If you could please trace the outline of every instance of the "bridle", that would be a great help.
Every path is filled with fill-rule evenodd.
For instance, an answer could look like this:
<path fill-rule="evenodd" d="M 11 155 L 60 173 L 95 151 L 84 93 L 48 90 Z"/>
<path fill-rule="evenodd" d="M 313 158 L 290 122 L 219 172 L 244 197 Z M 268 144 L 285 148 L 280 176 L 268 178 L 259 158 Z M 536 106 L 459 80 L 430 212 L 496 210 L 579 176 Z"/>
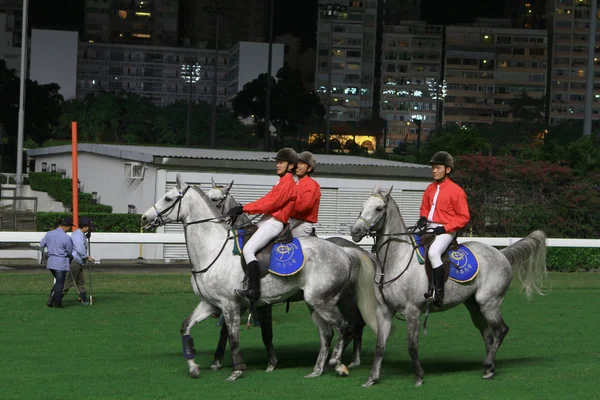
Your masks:
<path fill-rule="evenodd" d="M 365 217 L 361 213 L 357 219 L 366 225 L 368 229 L 367 236 L 372 237 L 376 239 L 386 237 L 381 244 L 375 243 L 372 251 L 376 256 L 380 263 L 381 269 L 379 282 L 375 276 L 374 283 L 376 284 L 385 303 L 391 311 L 393 310 L 386 298 L 383 290 L 385 285 L 393 283 L 402 277 L 407 271 L 411 264 L 417 249 L 416 245 L 411 241 L 406 240 L 401 237 L 411 235 L 415 232 L 415 226 L 409 228 L 407 232 L 389 233 L 377 233 L 376 226 L 382 226 L 385 221 L 387 214 L 387 209 L 388 203 L 383 197 L 377 194 L 372 194 L 371 196 L 382 200 L 385 205 L 382 211 L 383 217 L 373 224 Z M 405 268 L 395 277 L 389 280 L 385 281 L 385 268 L 391 242 L 398 242 L 410 244 L 413 250 Z M 379 256 L 379 251 L 386 245 L 383 262 Z M 394 314 L 397 319 L 402 319 L 398 317 Z"/>

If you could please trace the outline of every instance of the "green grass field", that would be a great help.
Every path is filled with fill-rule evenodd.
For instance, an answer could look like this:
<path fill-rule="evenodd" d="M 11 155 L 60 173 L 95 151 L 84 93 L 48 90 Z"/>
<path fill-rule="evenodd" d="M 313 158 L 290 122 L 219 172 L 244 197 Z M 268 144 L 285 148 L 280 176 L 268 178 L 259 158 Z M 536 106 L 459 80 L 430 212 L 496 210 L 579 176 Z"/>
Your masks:
<path fill-rule="evenodd" d="M 76 293 L 68 293 L 62 310 L 46 308 L 45 303 L 51 283 L 50 274 L 2 272 L 0 276 L 0 336 L 1 340 L 0 399 L 228 399 L 282 399 L 286 398 L 375 399 L 389 398 L 416 399 L 595 399 L 600 398 L 598 368 L 600 357 L 598 311 L 600 307 L 600 273 L 550 274 L 550 293 L 529 303 L 516 287 L 510 290 L 503 305 L 504 318 L 511 329 L 497 356 L 497 376 L 489 382 L 481 378 L 484 346 L 464 307 L 430 316 L 427 337 L 421 334 L 420 355 L 426 375 L 424 386 L 415 389 L 413 371 L 407 352 L 404 322 L 395 320 L 395 330 L 386 349 L 380 384 L 368 389 L 362 388 L 370 370 L 375 343 L 372 331 L 365 332 L 362 365 L 343 379 L 328 370 L 322 378 L 306 379 L 302 377 L 311 372 L 318 351 L 318 335 L 303 304 L 293 304 L 288 315 L 282 306 L 274 308 L 275 342 L 280 364 L 275 372 L 265 373 L 266 355 L 263 349 L 258 328 L 242 331 L 242 349 L 248 368 L 241 380 L 231 383 L 224 381 L 230 374 L 231 361 L 227 352 L 224 370 L 216 372 L 209 369 L 218 334 L 214 318 L 204 322 L 192 329 L 199 364 L 203 368 L 199 379 L 190 379 L 181 351 L 179 326 L 199 301 L 192 293 L 188 274 L 123 274 L 99 273 L 94 276 L 94 305 L 86 307 L 76 304 Z M 343 361 L 348 362 L 351 354 L 348 350 Z"/>

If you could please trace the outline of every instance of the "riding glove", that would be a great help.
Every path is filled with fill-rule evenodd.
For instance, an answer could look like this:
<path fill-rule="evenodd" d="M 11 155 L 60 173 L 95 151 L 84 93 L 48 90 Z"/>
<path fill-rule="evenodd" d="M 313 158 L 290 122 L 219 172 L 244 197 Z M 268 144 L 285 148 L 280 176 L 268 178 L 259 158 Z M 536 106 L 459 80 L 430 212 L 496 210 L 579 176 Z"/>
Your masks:
<path fill-rule="evenodd" d="M 435 233 L 433 234 L 438 235 L 446 233 L 444 226 L 438 226 L 434 228 L 433 227 L 432 233 Z"/>
<path fill-rule="evenodd" d="M 417 220 L 416 227 L 419 229 L 424 229 L 427 225 L 427 217 L 421 216 L 418 221 Z"/>
<path fill-rule="evenodd" d="M 241 206 L 236 206 L 231 209 L 227 212 L 226 211 L 225 216 L 234 217 L 236 217 L 242 214 L 243 214 L 243 206 L 239 205 Z"/>

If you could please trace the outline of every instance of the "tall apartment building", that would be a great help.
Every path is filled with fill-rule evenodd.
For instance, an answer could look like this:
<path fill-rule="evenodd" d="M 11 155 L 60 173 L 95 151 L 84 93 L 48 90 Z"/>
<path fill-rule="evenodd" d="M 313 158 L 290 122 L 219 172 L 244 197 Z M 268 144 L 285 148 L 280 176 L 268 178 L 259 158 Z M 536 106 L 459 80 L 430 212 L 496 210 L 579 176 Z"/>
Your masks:
<path fill-rule="evenodd" d="M 358 121 L 372 116 L 377 19 L 377 1 L 369 1 L 319 0 L 319 5 L 332 4 L 338 4 L 347 8 L 336 17 L 327 19 L 323 12 L 319 10 L 317 25 L 317 60 L 315 82 L 316 92 L 320 95 L 322 104 L 326 105 L 331 101 L 330 120 L 334 123 L 338 121 Z M 329 74 L 331 74 L 331 89 L 329 83 Z"/>
<path fill-rule="evenodd" d="M 0 0 L 0 59 L 4 60 L 9 69 L 14 69 L 20 77 L 20 63 L 21 59 L 20 55 L 22 26 L 22 14 L 23 0 Z"/>
<path fill-rule="evenodd" d="M 507 0 L 506 5 L 506 17 L 510 18 L 513 22 L 513 27 L 524 29 L 546 29 L 548 20 L 555 0 Z"/>
<path fill-rule="evenodd" d="M 431 130 L 435 129 L 437 112 L 443 89 L 441 84 L 443 27 L 416 21 L 407 21 L 397 26 L 385 26 L 383 31 L 380 112 L 380 116 L 387 121 L 387 139 L 386 148 L 393 148 L 405 141 L 415 142 L 420 134 L 421 140 L 425 140 Z"/>
<path fill-rule="evenodd" d="M 229 49 L 240 41 L 263 42 L 267 40 L 267 25 L 269 9 L 269 0 L 247 0 L 243 1 L 235 0 L 181 0 L 182 11 L 181 17 L 181 35 L 184 45 L 190 47 L 213 47 L 217 33 L 216 18 L 212 13 L 213 9 L 221 9 L 222 15 L 220 19 L 219 36 L 220 47 Z"/>
<path fill-rule="evenodd" d="M 178 32 L 178 9 L 179 1 L 175 0 L 86 0 L 83 40 L 92 43 L 115 43 L 149 45 L 166 46 L 177 46 Z"/>
<path fill-rule="evenodd" d="M 193 101 L 212 101 L 214 50 L 117 44 L 107 44 L 83 42 L 79 44 L 78 54 L 77 81 L 77 98 L 83 98 L 89 93 L 101 91 L 127 91 L 151 98 L 155 105 L 165 105 L 178 100 L 187 100 L 191 89 Z M 219 51 L 218 66 L 218 83 L 217 94 L 219 103 L 226 103 L 227 93 L 228 50 Z M 201 65 L 199 82 L 193 84 L 186 83 L 182 76 L 182 64 L 197 64 Z"/>
<path fill-rule="evenodd" d="M 548 61 L 547 42 L 547 32 L 543 30 L 492 28 L 451 26 L 446 28 L 446 43 L 445 76 L 447 83 L 447 93 L 443 108 L 443 123 L 469 124 L 513 121 L 508 100 L 519 96 L 523 92 L 538 99 L 546 94 L 546 82 Z"/>
<path fill-rule="evenodd" d="M 583 119 L 584 115 L 585 91 L 587 70 L 590 12 L 591 0 L 551 0 L 554 6 L 550 33 L 552 37 L 552 58 L 550 92 L 550 124 L 556 124 L 569 119 Z M 600 56 L 598 55 L 600 43 L 600 21 L 597 21 L 596 36 L 596 58 L 594 58 L 594 92 L 598 93 L 600 89 Z M 600 119 L 600 94 L 594 94 L 592 109 L 592 120 Z"/>
<path fill-rule="evenodd" d="M 384 25 L 402 25 L 401 21 L 419 21 L 421 18 L 421 14 L 420 10 L 421 6 L 421 0 L 382 0 L 381 7 L 383 8 L 382 13 Z"/>

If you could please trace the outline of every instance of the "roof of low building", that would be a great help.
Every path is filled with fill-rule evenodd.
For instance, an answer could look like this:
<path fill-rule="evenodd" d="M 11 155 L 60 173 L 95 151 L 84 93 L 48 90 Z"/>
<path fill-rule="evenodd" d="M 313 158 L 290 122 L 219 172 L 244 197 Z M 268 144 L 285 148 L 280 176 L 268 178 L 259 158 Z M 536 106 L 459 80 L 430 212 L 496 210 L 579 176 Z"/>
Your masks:
<path fill-rule="evenodd" d="M 259 170 L 271 170 L 275 152 L 232 150 L 147 146 L 96 144 L 82 143 L 78 145 L 78 152 L 94 154 L 157 165 L 167 166 L 217 168 L 239 168 Z M 399 176 L 410 178 L 430 178 L 430 167 L 425 165 L 349 155 L 333 155 L 315 154 L 318 173 L 329 173 L 337 175 Z M 30 157 L 59 154 L 71 153 L 71 145 L 64 145 L 27 150 Z"/>

